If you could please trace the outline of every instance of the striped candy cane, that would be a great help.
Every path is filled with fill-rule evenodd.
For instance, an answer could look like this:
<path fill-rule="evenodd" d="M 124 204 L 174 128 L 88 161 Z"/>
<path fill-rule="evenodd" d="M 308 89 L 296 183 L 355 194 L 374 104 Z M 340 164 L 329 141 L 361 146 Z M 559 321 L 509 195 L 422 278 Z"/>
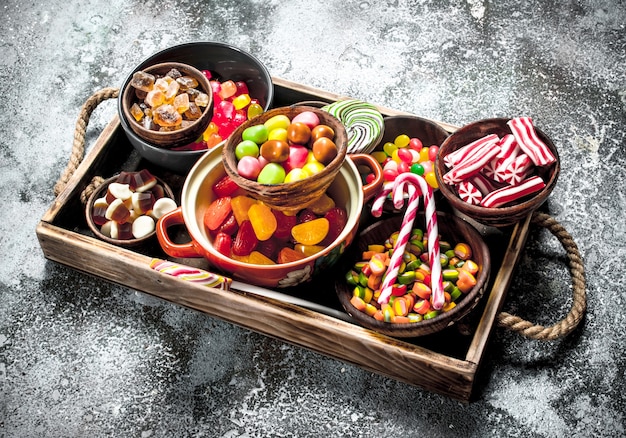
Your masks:
<path fill-rule="evenodd" d="M 410 236 L 419 205 L 419 197 L 423 194 L 426 217 L 429 259 L 431 270 L 432 307 L 437 310 L 443 308 L 444 298 L 439 243 L 439 237 L 435 204 L 432 187 L 421 176 L 408 172 L 399 175 L 394 182 L 392 195 L 395 207 L 399 209 L 403 206 L 405 189 L 409 197 L 409 201 L 394 248 L 392 256 L 383 282 L 381 286 L 381 292 L 378 302 L 382 304 L 387 303 L 391 295 L 392 287 L 396 280 L 402 261 L 402 257 Z"/>

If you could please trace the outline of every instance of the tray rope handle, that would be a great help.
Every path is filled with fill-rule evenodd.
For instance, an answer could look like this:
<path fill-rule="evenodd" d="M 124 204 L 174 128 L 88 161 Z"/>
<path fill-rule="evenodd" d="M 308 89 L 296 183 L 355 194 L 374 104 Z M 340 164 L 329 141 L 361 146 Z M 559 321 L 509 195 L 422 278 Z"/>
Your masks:
<path fill-rule="evenodd" d="M 54 192 L 55 196 L 62 192 L 69 180 L 76 170 L 84 158 L 86 130 L 91 114 L 100 103 L 108 99 L 117 98 L 119 94 L 119 88 L 104 88 L 99 90 L 89 97 L 82 107 L 75 128 L 73 144 L 71 155 L 68 164 L 54 187 Z M 95 176 L 81 195 L 81 201 L 85 204 L 91 192 L 102 183 L 103 178 L 99 176 Z"/>
<path fill-rule="evenodd" d="M 586 286 L 583 262 L 576 244 L 572 237 L 559 222 L 546 213 L 534 212 L 532 218 L 532 223 L 547 229 L 558 239 L 567 253 L 573 288 L 573 301 L 571 309 L 564 319 L 549 327 L 534 324 L 517 316 L 501 311 L 496 318 L 498 326 L 515 332 L 527 338 L 537 340 L 553 340 L 564 337 L 573 331 L 578 325 L 582 319 L 586 310 Z"/>

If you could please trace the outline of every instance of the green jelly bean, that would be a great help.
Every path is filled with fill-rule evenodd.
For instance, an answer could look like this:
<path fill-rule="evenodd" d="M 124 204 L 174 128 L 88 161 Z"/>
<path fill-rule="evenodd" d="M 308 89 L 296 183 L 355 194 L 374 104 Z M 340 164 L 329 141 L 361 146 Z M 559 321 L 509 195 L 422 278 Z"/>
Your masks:
<path fill-rule="evenodd" d="M 286 175 L 285 170 L 280 164 L 276 163 L 269 163 L 263 167 L 257 178 L 257 182 L 261 184 L 279 184 L 283 183 Z"/>
<path fill-rule="evenodd" d="M 258 125 L 254 125 L 247 128 L 243 131 L 242 136 L 242 140 L 249 140 L 254 142 L 257 144 L 261 144 L 265 142 L 268 138 L 268 134 L 269 132 L 267 128 L 263 123 Z"/>
<path fill-rule="evenodd" d="M 439 315 L 441 311 L 437 310 L 432 310 L 424 315 L 423 318 L 424 320 L 428 320 L 433 318 Z"/>
<path fill-rule="evenodd" d="M 235 148 L 235 153 L 237 160 L 241 160 L 245 156 L 251 156 L 255 158 L 259 156 L 259 146 L 254 141 L 248 140 L 244 140 L 238 144 Z"/>

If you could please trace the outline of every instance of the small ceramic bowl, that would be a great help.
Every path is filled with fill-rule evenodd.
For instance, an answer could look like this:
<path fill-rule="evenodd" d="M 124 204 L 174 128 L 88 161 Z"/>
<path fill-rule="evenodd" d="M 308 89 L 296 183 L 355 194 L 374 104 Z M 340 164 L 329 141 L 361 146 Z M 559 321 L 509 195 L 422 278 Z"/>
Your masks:
<path fill-rule="evenodd" d="M 511 132 L 507 122 L 511 119 L 505 118 L 492 118 L 474 122 L 463 127 L 451 134 L 441 146 L 435 167 L 440 192 L 456 210 L 482 224 L 497 227 L 504 227 L 513 225 L 522 220 L 541 206 L 546 200 L 555 187 L 560 171 L 560 162 L 558 152 L 552 140 L 542 131 L 535 127 L 536 134 L 547 146 L 557 160 L 548 166 L 536 166 L 533 173 L 542 178 L 545 184 L 544 188 L 534 194 L 521 198 L 513 203 L 491 208 L 471 204 L 461 199 L 453 186 L 445 183 L 443 177 L 448 170 L 443 159 L 449 154 L 464 146 L 489 134 L 496 134 L 501 138 Z"/>
<path fill-rule="evenodd" d="M 120 181 L 120 173 L 105 180 L 101 185 L 96 188 L 90 196 L 85 206 L 85 215 L 88 227 L 97 238 L 111 244 L 124 247 L 136 247 L 145 244 L 155 237 L 156 231 L 154 230 L 150 233 L 140 238 L 118 239 L 113 238 L 101 231 L 101 225 L 96 224 L 94 217 L 94 205 L 97 201 L 105 196 L 111 183 L 115 183 Z M 157 181 L 157 185 L 161 187 L 163 196 L 175 200 L 173 190 L 161 178 L 155 177 Z M 160 193 L 161 190 L 154 189 L 153 193 Z M 155 226 L 156 228 L 156 219 Z"/>
<path fill-rule="evenodd" d="M 213 238 L 204 225 L 203 219 L 208 207 L 216 198 L 211 187 L 226 174 L 222 162 L 222 151 L 218 148 L 214 148 L 204 155 L 190 171 L 183 186 L 180 207 L 174 211 L 162 217 L 157 223 L 157 237 L 162 248 L 171 257 L 178 258 L 205 257 L 212 266 L 226 275 L 250 284 L 272 288 L 280 288 L 292 286 L 305 282 L 334 265 L 340 256 L 353 241 L 362 215 L 364 203 L 376 193 L 382 183 L 382 171 L 376 161 L 369 155 L 355 155 L 345 160 L 327 192 L 332 197 L 336 204 L 345 208 L 348 216 L 346 225 L 335 241 L 316 254 L 294 262 L 270 265 L 252 264 L 232 259 L 222 254 L 214 247 Z M 364 186 L 354 162 L 373 167 L 377 176 L 375 180 Z M 168 229 L 183 223 L 191 240 L 186 243 L 174 243 L 175 238 L 168 235 Z"/>
<path fill-rule="evenodd" d="M 121 96 L 121 107 L 125 118 L 133 132 L 145 141 L 161 148 L 170 149 L 186 145 L 198 139 L 207 128 L 213 116 L 213 94 L 207 77 L 200 71 L 190 65 L 176 62 L 165 62 L 140 69 L 145 73 L 151 75 L 156 78 L 163 77 L 172 70 L 176 70 L 183 76 L 191 77 L 198 82 L 197 90 L 208 95 L 208 103 L 205 108 L 200 107 L 202 111 L 201 116 L 185 127 L 171 131 L 163 131 L 146 128 L 141 122 L 137 122 L 131 113 L 132 104 L 143 102 L 136 96 L 136 90 L 130 82 L 126 83 Z M 139 71 L 135 70 L 133 74 Z"/>
<path fill-rule="evenodd" d="M 351 301 L 354 288 L 348 284 L 343 275 L 338 275 L 339 279 L 336 282 L 336 289 L 339 300 L 346 311 L 359 324 L 377 332 L 390 336 L 402 338 L 416 337 L 431 334 L 442 330 L 463 318 L 476 306 L 483 296 L 488 284 L 491 266 L 489 249 L 476 229 L 466 222 L 450 214 L 438 213 L 437 218 L 439 234 L 452 245 L 462 242 L 469 244 L 472 249 L 472 259 L 479 265 L 479 270 L 475 277 L 477 282 L 474 288 L 461 297 L 454 308 L 431 319 L 413 323 L 392 323 L 380 321 L 355 308 Z M 403 219 L 402 215 L 396 215 L 390 218 L 375 223 L 361 232 L 355 240 L 353 249 L 355 254 L 360 254 L 368 249 L 368 245 L 375 244 L 381 244 L 394 232 L 400 230 Z M 425 230 L 424 215 L 419 213 L 414 222 L 414 228 L 420 227 Z"/>
<path fill-rule="evenodd" d="M 137 65 L 125 80 L 121 88 L 122 90 L 131 79 L 133 72 L 155 64 L 166 62 L 178 62 L 191 65 L 200 70 L 210 70 L 216 78 L 223 80 L 244 81 L 248 87 L 251 97 L 256 98 L 265 111 L 271 107 L 274 96 L 274 88 L 271 76 L 266 67 L 253 55 L 233 46 L 218 42 L 191 42 L 167 48 L 152 55 Z M 182 175 L 186 174 L 196 162 L 207 150 L 171 150 L 162 148 L 144 140 L 131 129 L 122 109 L 121 105 L 122 99 L 118 99 L 118 113 L 121 125 L 133 148 L 146 160 L 160 167 Z"/>
<path fill-rule="evenodd" d="M 338 119 L 326 112 L 314 107 L 299 105 L 288 107 L 283 107 L 270 110 L 243 124 L 236 129 L 226 142 L 223 149 L 223 160 L 226 173 L 242 188 L 248 192 L 251 196 L 264 202 L 271 207 L 282 210 L 289 210 L 295 208 L 303 208 L 320 197 L 332 183 L 342 166 L 346 155 L 348 141 L 345 127 Z M 334 142 L 337 148 L 337 154 L 334 159 L 325 166 L 323 170 L 316 174 L 301 180 L 287 183 L 275 184 L 262 184 L 239 175 L 237 168 L 237 159 L 235 155 L 236 146 L 242 141 L 242 132 L 249 127 L 262 124 L 273 117 L 279 115 L 286 115 L 290 120 L 304 112 L 313 112 L 318 116 L 321 124 L 330 126 L 334 131 Z"/>

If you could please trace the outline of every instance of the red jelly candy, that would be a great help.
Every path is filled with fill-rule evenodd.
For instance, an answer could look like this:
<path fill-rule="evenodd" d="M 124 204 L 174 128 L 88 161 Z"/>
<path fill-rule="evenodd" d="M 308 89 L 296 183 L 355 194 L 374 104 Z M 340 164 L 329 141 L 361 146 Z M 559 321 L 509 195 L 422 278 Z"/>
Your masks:
<path fill-rule="evenodd" d="M 291 238 L 291 230 L 297 223 L 297 217 L 293 215 L 287 215 L 282 212 L 277 210 L 272 210 L 277 222 L 277 227 L 274 233 L 274 237 L 283 240 Z"/>
<path fill-rule="evenodd" d="M 216 231 L 225 233 L 231 236 L 233 236 L 238 232 L 239 226 L 235 216 L 232 211 L 230 214 L 218 228 Z"/>
<path fill-rule="evenodd" d="M 322 245 L 327 246 L 334 242 L 341 233 L 345 227 L 347 223 L 348 217 L 346 210 L 342 208 L 338 207 L 332 207 L 325 215 L 326 219 L 328 219 L 330 225 L 328 235 L 323 239 Z"/>
<path fill-rule="evenodd" d="M 213 245 L 218 252 L 230 258 L 231 253 L 232 239 L 228 233 L 220 232 L 215 236 Z"/>
<path fill-rule="evenodd" d="M 311 209 L 305 208 L 298 213 L 297 218 L 297 223 L 302 223 L 317 219 L 318 217 Z"/>
<path fill-rule="evenodd" d="M 226 175 L 216 182 L 213 187 L 213 191 L 217 197 L 221 197 L 232 196 L 239 187 L 235 182 L 229 175 Z"/>
<path fill-rule="evenodd" d="M 246 220 L 241 223 L 235 239 L 232 246 L 232 253 L 237 256 L 244 256 L 248 255 L 256 248 L 258 241 L 251 223 L 249 220 Z"/>
<path fill-rule="evenodd" d="M 204 215 L 204 223 L 207 228 L 212 231 L 217 230 L 220 225 L 227 219 L 232 210 L 230 197 L 221 197 L 212 202 L 207 209 Z"/>

